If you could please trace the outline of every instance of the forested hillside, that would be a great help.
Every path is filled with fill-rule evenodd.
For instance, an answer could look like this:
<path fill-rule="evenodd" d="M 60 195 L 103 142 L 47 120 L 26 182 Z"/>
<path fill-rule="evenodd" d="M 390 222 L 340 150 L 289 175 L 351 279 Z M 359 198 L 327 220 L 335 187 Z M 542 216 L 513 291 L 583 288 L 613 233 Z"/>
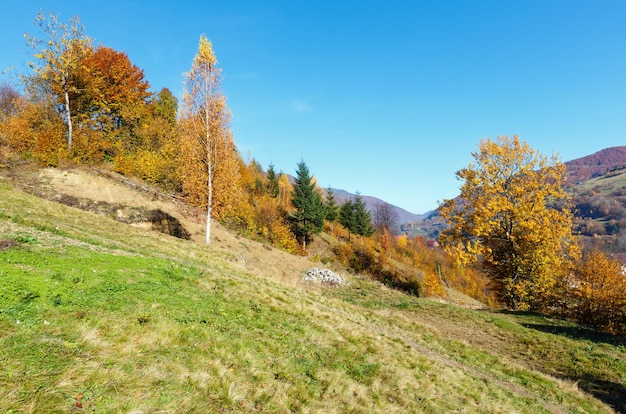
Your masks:
<path fill-rule="evenodd" d="M 565 162 L 568 173 L 568 184 L 574 184 L 579 183 L 604 174 L 614 170 L 626 168 L 626 146 L 622 146 L 603 149 L 593 154 Z"/>

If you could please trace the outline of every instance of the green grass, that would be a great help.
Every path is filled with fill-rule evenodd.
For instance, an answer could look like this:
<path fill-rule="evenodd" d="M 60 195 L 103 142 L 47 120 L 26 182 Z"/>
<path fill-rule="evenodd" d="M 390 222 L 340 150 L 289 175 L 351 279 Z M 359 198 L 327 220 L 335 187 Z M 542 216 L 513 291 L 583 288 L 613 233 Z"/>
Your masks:
<path fill-rule="evenodd" d="M 236 252 L 202 245 L 132 228 L 109 219 L 28 196 L 0 183 L 0 239 L 14 239 L 19 245 L 0 252 L 0 412 L 191 413 L 195 412 L 414 413 L 468 412 L 475 413 L 609 412 L 623 408 L 626 381 L 625 348 L 620 341 L 540 316 L 468 310 L 420 298 L 413 298 L 356 275 L 347 287 L 324 289 L 297 282 L 284 283 L 284 276 L 250 274 L 237 261 Z"/>

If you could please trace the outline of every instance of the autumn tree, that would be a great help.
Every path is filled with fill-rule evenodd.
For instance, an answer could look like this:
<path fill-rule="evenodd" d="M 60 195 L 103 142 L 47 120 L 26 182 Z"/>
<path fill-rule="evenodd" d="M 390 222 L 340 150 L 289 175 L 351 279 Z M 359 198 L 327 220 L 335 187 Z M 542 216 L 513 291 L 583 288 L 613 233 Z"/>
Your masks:
<path fill-rule="evenodd" d="M 200 171 L 189 171 L 186 175 L 186 185 L 196 187 L 199 182 L 205 182 L 206 188 L 206 244 L 210 245 L 210 236 L 213 201 L 213 180 L 218 164 L 217 149 L 220 144 L 217 136 L 224 127 L 225 103 L 225 99 L 220 90 L 220 71 L 217 67 L 218 62 L 211 43 L 205 35 L 201 35 L 197 53 L 193 60 L 191 70 L 185 74 L 182 117 L 186 127 L 183 139 L 189 153 L 184 154 L 193 157 L 190 162 L 197 165 L 201 163 L 202 169 L 206 174 L 206 179 Z"/>
<path fill-rule="evenodd" d="M 487 139 L 480 142 L 479 151 L 472 154 L 475 161 L 456 173 L 458 179 L 463 180 L 460 198 L 447 200 L 438 208 L 448 227 L 440 235 L 441 245 L 462 264 L 480 263 L 491 280 L 493 287 L 501 302 L 513 309 L 542 309 L 548 302 L 558 280 L 566 274 L 572 258 L 577 257 L 578 251 L 572 232 L 572 215 L 567 206 L 560 209 L 554 207 L 556 203 L 569 198 L 563 188 L 566 171 L 565 166 L 556 156 L 548 157 L 542 155 L 515 136 L 511 138 L 504 136 L 494 141 Z"/>
<path fill-rule="evenodd" d="M 108 135 L 128 152 L 133 153 L 140 145 L 133 129 L 140 127 L 140 121 L 146 116 L 148 109 L 148 101 L 152 94 L 149 91 L 150 85 L 144 78 L 144 72 L 130 61 L 126 53 L 117 51 L 108 47 L 100 46 L 83 61 L 83 65 L 89 70 L 89 77 L 86 91 L 89 95 L 89 107 L 84 110 L 100 131 Z"/>
<path fill-rule="evenodd" d="M 623 272 L 622 265 L 618 260 L 609 257 L 598 249 L 594 248 L 584 252 L 571 275 L 566 280 L 563 294 L 564 302 L 567 308 L 566 315 L 587 326 L 622 335 L 626 333 L 626 277 Z"/>
<path fill-rule="evenodd" d="M 48 100 L 30 100 L 20 96 L 12 102 L 11 109 L 5 113 L 0 114 L 0 144 L 5 145 L 17 154 L 35 159 L 40 165 L 53 166 L 58 165 L 59 160 L 65 151 L 64 143 L 63 122 L 59 116 L 54 105 Z"/>
<path fill-rule="evenodd" d="M 291 221 L 294 233 L 298 239 L 302 244 L 302 250 L 305 251 L 307 242 L 310 241 L 313 235 L 322 232 L 325 214 L 322 198 L 310 173 L 308 168 L 302 160 L 297 166 L 297 173 L 293 189 L 291 202 L 294 209 L 290 216 Z"/>
<path fill-rule="evenodd" d="M 59 22 L 58 17 L 52 13 L 45 14 L 39 13 L 35 22 L 41 33 L 40 38 L 30 34 L 25 34 L 28 45 L 33 48 L 35 57 L 38 63 L 28 62 L 35 71 L 39 79 L 30 79 L 30 81 L 43 81 L 56 96 L 57 100 L 62 106 L 62 112 L 67 128 L 67 142 L 68 150 L 72 151 L 73 137 L 73 111 L 74 101 L 83 88 L 81 72 L 83 69 L 82 62 L 91 52 L 91 39 L 84 34 L 84 28 L 77 16 L 73 17 L 68 24 Z"/>
<path fill-rule="evenodd" d="M 291 205 L 291 196 L 293 192 L 293 187 L 289 180 L 288 176 L 281 172 L 278 182 L 279 191 L 278 200 L 280 206 L 287 209 L 287 206 Z"/>
<path fill-rule="evenodd" d="M 163 88 L 150 102 L 147 109 L 147 113 L 140 124 L 133 127 L 133 133 L 136 137 L 136 143 L 138 147 L 131 151 L 124 151 L 115 158 L 115 166 L 118 172 L 135 176 L 149 183 L 170 191 L 181 191 L 181 183 L 179 167 L 180 149 L 177 120 L 178 106 L 178 101 L 167 88 Z"/>

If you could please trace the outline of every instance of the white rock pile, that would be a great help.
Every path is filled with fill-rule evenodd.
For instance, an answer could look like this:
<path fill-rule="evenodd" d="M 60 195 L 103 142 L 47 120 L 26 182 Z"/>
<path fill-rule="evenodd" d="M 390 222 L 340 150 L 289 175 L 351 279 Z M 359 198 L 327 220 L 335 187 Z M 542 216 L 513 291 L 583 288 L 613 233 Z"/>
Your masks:
<path fill-rule="evenodd" d="M 334 286 L 340 286 L 346 284 L 346 281 L 339 275 L 328 269 L 316 268 L 310 268 L 305 274 L 302 280 L 306 282 L 318 282 L 324 284 L 328 284 Z"/>

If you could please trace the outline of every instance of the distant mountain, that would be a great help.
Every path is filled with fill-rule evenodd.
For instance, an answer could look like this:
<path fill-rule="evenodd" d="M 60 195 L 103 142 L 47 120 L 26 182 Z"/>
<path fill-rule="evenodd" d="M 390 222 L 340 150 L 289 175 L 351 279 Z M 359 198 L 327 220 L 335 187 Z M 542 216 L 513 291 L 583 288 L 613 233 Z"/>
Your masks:
<path fill-rule="evenodd" d="M 391 206 L 393 210 L 398 213 L 398 225 L 400 225 L 409 222 L 419 221 L 427 217 L 431 212 L 423 214 L 418 214 L 412 213 L 400 207 L 391 204 L 378 198 L 371 196 L 361 195 L 362 199 L 365 201 L 367 208 L 372 213 L 378 204 L 387 204 Z M 345 190 L 339 189 L 331 188 L 339 205 L 343 204 L 346 200 L 354 200 L 355 194 L 349 192 Z M 292 185 L 295 183 L 295 177 L 289 174 L 286 174 L 289 181 Z M 325 187 L 322 191 L 326 192 Z"/>
<path fill-rule="evenodd" d="M 568 184 L 574 184 L 582 182 L 614 170 L 626 167 L 626 146 L 619 146 L 604 149 L 593 154 L 569 161 L 565 162 L 568 174 Z"/>
<path fill-rule="evenodd" d="M 426 215 L 412 213 L 402 208 L 389 203 L 373 196 L 361 195 L 361 196 L 370 212 L 374 211 L 377 205 L 389 204 L 394 211 L 398 213 L 398 225 L 412 221 L 418 221 L 424 218 Z M 334 194 L 338 204 L 341 204 L 348 200 L 353 200 L 356 195 L 345 190 L 332 188 Z"/>
<path fill-rule="evenodd" d="M 567 169 L 568 175 L 567 184 L 574 185 L 602 175 L 608 172 L 620 169 L 626 167 L 626 146 L 618 146 L 604 149 L 593 154 L 569 161 L 565 162 Z M 368 209 L 372 212 L 378 204 L 389 204 L 398 214 L 399 219 L 398 224 L 428 221 L 428 224 L 436 223 L 438 215 L 436 211 L 432 211 L 421 214 L 412 213 L 400 207 L 390 204 L 383 200 L 373 196 L 361 195 Z M 338 205 L 349 199 L 354 199 L 355 195 L 345 190 L 332 188 L 337 200 Z M 288 174 L 288 177 L 293 184 L 294 177 Z"/>

